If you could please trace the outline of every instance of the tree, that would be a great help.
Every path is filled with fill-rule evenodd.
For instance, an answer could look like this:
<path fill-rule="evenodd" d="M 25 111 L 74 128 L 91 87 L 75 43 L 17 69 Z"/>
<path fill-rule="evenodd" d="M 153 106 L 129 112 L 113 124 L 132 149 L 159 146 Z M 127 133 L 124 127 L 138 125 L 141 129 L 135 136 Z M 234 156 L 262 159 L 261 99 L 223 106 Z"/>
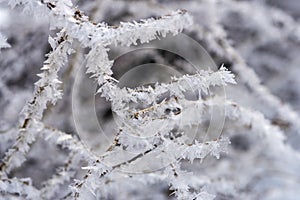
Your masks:
<path fill-rule="evenodd" d="M 281 103 L 283 98 L 297 108 L 298 89 L 290 86 L 291 82 L 296 85 L 297 59 L 299 40 L 299 25 L 291 3 L 276 3 L 272 5 L 258 1 L 170 1 L 78 1 L 73 3 L 69 0 L 45 0 L 39 1 L 11 0 L 7 3 L 13 10 L 3 7 L 3 28 L 0 40 L 2 74 L 0 84 L 2 98 L 0 106 L 3 112 L 0 138 L 2 158 L 0 165 L 0 194 L 3 199 L 140 199 L 250 199 L 294 199 L 300 186 L 298 174 L 300 157 L 294 141 L 299 141 L 299 115 L 290 105 Z M 277 63 L 287 64 L 289 70 L 278 69 Z M 272 79 L 284 75 L 286 79 L 282 85 L 282 79 Z M 294 93 L 288 98 L 287 91 Z M 41 72 L 35 70 L 41 65 Z M 48 52 L 43 60 L 44 51 Z M 24 104 L 22 112 L 18 113 Z M 285 92 L 281 95 L 282 87 Z"/>

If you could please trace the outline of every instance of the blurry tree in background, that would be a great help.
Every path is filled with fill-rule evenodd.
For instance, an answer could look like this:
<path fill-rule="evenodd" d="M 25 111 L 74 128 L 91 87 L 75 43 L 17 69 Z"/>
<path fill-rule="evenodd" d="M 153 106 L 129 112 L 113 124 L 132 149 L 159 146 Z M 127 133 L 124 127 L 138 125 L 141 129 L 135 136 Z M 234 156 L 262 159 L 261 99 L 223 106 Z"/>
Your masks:
<path fill-rule="evenodd" d="M 0 3 L 0 157 L 0 199 L 192 199 L 215 200 L 236 199 L 298 199 L 300 188 L 300 88 L 300 3 L 296 0 L 238 0 L 164 0 L 139 1 L 131 0 L 7 0 Z"/>

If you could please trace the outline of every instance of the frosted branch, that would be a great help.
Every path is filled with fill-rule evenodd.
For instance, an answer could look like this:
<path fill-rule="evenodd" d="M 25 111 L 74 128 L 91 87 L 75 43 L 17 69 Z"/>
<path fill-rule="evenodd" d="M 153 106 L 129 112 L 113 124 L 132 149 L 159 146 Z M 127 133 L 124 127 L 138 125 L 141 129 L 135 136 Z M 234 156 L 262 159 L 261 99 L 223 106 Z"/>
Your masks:
<path fill-rule="evenodd" d="M 49 39 L 50 43 L 54 50 L 48 55 L 48 59 L 44 62 L 44 66 L 42 67 L 43 73 L 38 75 L 42 78 L 37 82 L 35 84 L 35 90 L 33 100 L 26 104 L 23 110 L 25 117 L 20 128 L 18 136 L 16 141 L 12 148 L 8 150 L 0 166 L 1 172 L 9 173 L 13 168 L 18 167 L 25 161 L 25 157 L 24 157 L 29 150 L 31 145 L 35 140 L 38 133 L 42 128 L 36 124 L 40 119 L 41 121 L 43 115 L 43 111 L 47 108 L 47 103 L 55 104 L 57 100 L 61 98 L 62 96 L 61 90 L 59 88 L 61 83 L 58 79 L 58 75 L 57 74 L 60 68 L 66 63 L 67 59 L 67 55 L 70 54 L 70 42 L 64 37 L 66 37 L 62 31 L 62 35 L 58 35 L 57 40 Z"/>
<path fill-rule="evenodd" d="M 0 32 L 0 52 L 1 54 L 1 49 L 6 48 L 12 47 L 7 43 L 7 38 L 2 34 Z"/>
<path fill-rule="evenodd" d="M 33 199 L 38 199 L 40 198 L 40 194 L 39 190 L 32 186 L 32 183 L 30 179 L 23 179 L 13 178 L 11 179 L 0 179 L 0 193 L 3 194 L 4 194 L 4 196 L 8 195 L 20 198 Z"/>

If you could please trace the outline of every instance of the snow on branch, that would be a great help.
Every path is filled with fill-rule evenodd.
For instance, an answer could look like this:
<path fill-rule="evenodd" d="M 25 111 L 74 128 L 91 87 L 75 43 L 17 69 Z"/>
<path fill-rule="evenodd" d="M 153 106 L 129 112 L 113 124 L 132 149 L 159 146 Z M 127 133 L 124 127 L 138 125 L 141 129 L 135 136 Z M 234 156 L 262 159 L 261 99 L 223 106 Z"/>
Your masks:
<path fill-rule="evenodd" d="M 39 121 L 39 126 L 41 126 L 42 127 L 41 136 L 43 138 L 47 141 L 51 142 L 56 145 L 60 145 L 61 147 L 69 150 L 74 153 L 82 155 L 81 156 L 81 158 L 87 161 L 96 159 L 97 157 L 95 154 L 90 151 L 88 147 L 87 147 L 80 141 L 73 136 L 64 132 L 58 130 L 54 128 L 47 126 L 40 122 Z"/>
<path fill-rule="evenodd" d="M 292 148 L 290 145 L 286 144 L 286 137 L 284 133 L 280 128 L 272 124 L 269 120 L 265 118 L 263 114 L 257 111 L 253 111 L 246 108 L 240 106 L 235 103 L 230 101 L 226 101 L 225 105 L 226 115 L 228 118 L 233 120 L 240 126 L 246 126 L 250 128 L 252 133 L 257 135 L 262 138 L 266 149 L 265 153 L 271 157 L 273 157 L 275 161 L 283 162 L 282 159 L 286 159 L 286 162 L 290 162 L 290 159 L 300 160 L 300 156 L 299 152 Z M 290 168 L 298 170 L 300 167 L 299 162 L 295 162 L 294 164 L 291 164 Z M 214 105 L 219 102 L 213 99 L 206 102 L 210 106 Z M 281 155 L 285 155 L 285 158 L 281 157 Z"/>
<path fill-rule="evenodd" d="M 19 198 L 30 199 L 39 199 L 40 197 L 40 191 L 32 185 L 32 183 L 30 179 L 26 178 L 21 179 L 15 178 L 11 178 L 13 179 L 0 179 L 0 194 L 4 194 L 5 195 L 1 197 L 7 197 L 7 199 L 11 199 L 15 197 Z"/>
<path fill-rule="evenodd" d="M 221 136 L 221 138 L 214 141 L 208 141 L 204 143 L 200 143 L 196 141 L 195 140 L 195 144 L 186 147 L 182 152 L 183 152 L 181 156 L 185 159 L 186 158 L 191 162 L 195 161 L 193 160 L 196 159 L 200 159 L 200 162 L 202 162 L 204 158 L 208 156 L 210 154 L 218 159 L 220 158 L 220 153 L 227 153 L 227 148 L 230 143 L 229 139 L 227 138 L 222 138 Z"/>
<path fill-rule="evenodd" d="M 146 43 L 152 40 L 156 39 L 160 36 L 165 37 L 169 33 L 175 35 L 182 31 L 185 28 L 192 25 L 192 20 L 191 16 L 187 14 L 186 10 L 179 10 L 167 15 L 165 15 L 159 18 L 155 19 L 153 18 L 142 20 L 139 23 L 134 21 L 133 23 L 121 23 L 120 26 L 115 29 L 112 29 L 111 35 L 111 39 L 107 39 L 110 44 L 125 46 L 136 45 L 138 40 L 140 40 L 140 43 Z"/>
<path fill-rule="evenodd" d="M 164 171 L 167 176 L 167 181 L 169 182 L 170 188 L 170 189 L 174 191 L 173 194 L 180 200 L 190 199 L 201 200 L 211 200 L 215 199 L 216 196 L 208 193 L 204 191 L 199 191 L 199 188 L 197 188 L 195 193 L 190 190 L 194 189 L 195 190 L 196 189 L 191 187 L 190 180 L 187 178 L 189 177 L 191 173 L 181 170 L 179 164 L 175 162 L 175 163 L 170 164 Z"/>
<path fill-rule="evenodd" d="M 71 42 L 67 40 L 67 36 L 63 33 L 56 38 L 56 41 L 50 37 L 49 42 L 53 50 L 52 52 L 47 55 L 49 57 L 45 60 L 44 65 L 41 69 L 43 72 L 39 74 L 40 80 L 35 83 L 36 88 L 35 89 L 34 99 L 25 106 L 24 110 L 25 118 L 28 119 L 33 118 L 37 120 L 41 120 L 43 115 L 43 111 L 47 108 L 47 104 L 48 102 L 54 105 L 58 99 L 62 98 L 62 92 L 60 88 L 61 81 L 58 80 L 58 73 L 60 69 L 64 66 L 67 61 L 67 56 L 72 53 L 70 46 Z M 23 124 L 23 129 L 27 126 Z"/>
<path fill-rule="evenodd" d="M 7 38 L 2 34 L 0 32 L 0 51 L 1 53 L 1 49 L 6 48 L 12 47 L 7 43 Z"/>
<path fill-rule="evenodd" d="M 170 92 L 171 96 L 182 99 L 184 98 L 184 93 L 188 91 L 199 93 L 200 92 L 207 94 L 209 87 L 214 86 L 225 86 L 228 84 L 235 84 L 234 75 L 223 66 L 217 72 L 207 71 L 201 71 L 194 75 L 185 75 L 179 78 L 174 77 L 171 83 L 167 84 L 164 83 L 155 85 L 154 88 L 150 86 L 148 87 L 139 87 L 134 89 L 126 88 L 121 89 L 116 86 L 114 81 L 109 82 L 103 85 L 98 91 L 101 95 L 105 97 L 112 102 L 113 108 L 116 111 L 121 110 L 125 107 L 127 102 L 144 102 L 148 104 L 152 104 L 156 102 L 158 97 L 166 93 L 166 92 Z M 120 112 L 124 114 L 124 111 Z"/>
<path fill-rule="evenodd" d="M 137 44 L 137 40 L 143 43 L 156 39 L 160 36 L 165 37 L 169 33 L 176 34 L 192 24 L 192 18 L 183 10 L 179 10 L 168 15 L 163 16 L 157 19 L 152 18 L 143 20 L 140 22 L 134 22 L 122 23 L 117 27 L 111 27 L 104 23 L 96 24 L 90 22 L 88 17 L 83 14 L 83 12 L 73 6 L 72 2 L 68 0 L 56 1 L 41 1 L 50 11 L 50 23 L 52 28 L 65 28 L 68 35 L 79 40 L 84 47 L 93 47 L 99 44 L 106 46 L 112 44 L 124 46 L 129 46 L 133 44 Z M 33 6 L 26 3 L 25 6 Z"/>
<path fill-rule="evenodd" d="M 39 74 L 40 79 L 36 84 L 34 99 L 24 108 L 24 113 L 25 117 L 19 133 L 17 141 L 7 153 L 1 166 L 1 172 L 9 173 L 14 168 L 20 166 L 25 159 L 25 155 L 29 150 L 32 143 L 40 132 L 49 132 L 47 138 L 51 138 L 53 134 L 57 138 L 55 143 L 68 148 L 73 152 L 77 152 L 90 161 L 95 160 L 92 168 L 87 168 L 91 175 L 98 174 L 103 168 L 104 172 L 100 172 L 100 176 L 108 171 L 98 164 L 99 160 L 84 150 L 80 143 L 73 141 L 72 137 L 58 131 L 47 129 L 43 124 L 39 122 L 43 116 L 43 112 L 47 107 L 47 103 L 55 104 L 58 99 L 62 96 L 60 89 L 60 82 L 57 74 L 60 68 L 65 64 L 67 57 L 71 52 L 70 44 L 73 39 L 78 39 L 82 46 L 91 47 L 91 51 L 87 57 L 87 72 L 97 79 L 99 86 L 104 86 L 109 85 L 118 89 L 115 84 L 117 82 L 111 77 L 112 73 L 110 69 L 112 62 L 108 60 L 106 45 L 112 44 L 129 46 L 136 43 L 138 39 L 142 43 L 156 39 L 160 36 L 164 37 L 169 33 L 176 34 L 191 24 L 191 17 L 186 12 L 181 10 L 162 17 L 158 19 L 149 19 L 131 23 L 121 23 L 119 27 L 110 27 L 103 23 L 96 25 L 90 22 L 86 16 L 79 10 L 73 7 L 71 1 L 40 1 L 40 3 L 35 4 L 29 1 L 10 1 L 10 5 L 14 7 L 19 4 L 23 4 L 27 11 L 33 10 L 34 6 L 38 7 L 43 3 L 49 10 L 51 28 L 63 28 L 63 32 L 55 39 L 49 38 L 49 42 L 54 51 L 48 55 L 48 59 L 44 62 L 43 73 Z M 55 193 L 55 189 L 47 189 L 55 184 L 60 184 L 69 178 L 70 174 L 64 179 L 60 179 L 66 174 L 63 170 L 60 175 L 54 177 L 46 183 L 46 187 L 44 188 L 43 195 L 50 197 Z M 96 181 L 91 176 L 87 176 L 83 182 L 76 184 L 76 188 L 80 188 L 85 182 L 92 183 Z M 117 99 L 112 97 L 113 92 L 112 88 L 108 88 L 106 96 L 112 99 Z M 75 192 L 75 197 L 80 193 Z M 92 178 L 92 182 L 87 180 Z"/>
<path fill-rule="evenodd" d="M 33 99 L 24 106 L 23 112 L 24 118 L 20 128 L 18 136 L 16 141 L 12 148 L 8 150 L 0 166 L 2 172 L 9 173 L 13 169 L 20 166 L 26 159 L 24 157 L 29 150 L 31 145 L 35 140 L 38 132 L 43 128 L 37 124 L 42 118 L 44 110 L 47 108 L 47 104 L 50 103 L 55 104 L 57 100 L 62 97 L 62 93 L 60 89 L 60 82 L 57 74 L 60 69 L 67 61 L 67 57 L 71 52 L 70 46 L 71 42 L 66 39 L 66 36 L 62 30 L 62 33 L 57 36 L 56 41 L 50 38 L 49 41 L 53 48 L 52 52 L 48 54 L 48 57 L 44 64 L 42 68 L 43 72 L 39 74 L 40 80 L 35 83 L 35 90 Z"/>

